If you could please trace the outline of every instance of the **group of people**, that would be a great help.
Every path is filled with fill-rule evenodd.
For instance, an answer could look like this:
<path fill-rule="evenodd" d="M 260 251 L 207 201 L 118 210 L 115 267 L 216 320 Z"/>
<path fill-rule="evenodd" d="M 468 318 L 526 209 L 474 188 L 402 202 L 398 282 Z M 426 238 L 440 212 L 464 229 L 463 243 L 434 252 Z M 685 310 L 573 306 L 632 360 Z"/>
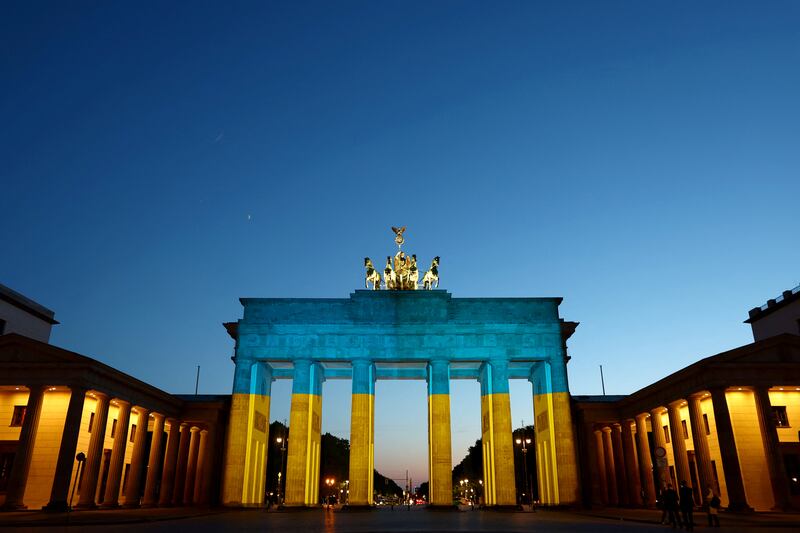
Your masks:
<path fill-rule="evenodd" d="M 677 492 L 669 483 L 662 494 L 662 514 L 661 523 L 671 525 L 673 529 L 680 526 L 688 531 L 693 531 L 694 525 L 694 497 L 693 490 L 685 480 L 681 482 Z M 704 507 L 706 511 L 709 527 L 719 527 L 719 520 L 718 513 L 720 505 L 720 498 L 710 485 L 704 496 Z"/>

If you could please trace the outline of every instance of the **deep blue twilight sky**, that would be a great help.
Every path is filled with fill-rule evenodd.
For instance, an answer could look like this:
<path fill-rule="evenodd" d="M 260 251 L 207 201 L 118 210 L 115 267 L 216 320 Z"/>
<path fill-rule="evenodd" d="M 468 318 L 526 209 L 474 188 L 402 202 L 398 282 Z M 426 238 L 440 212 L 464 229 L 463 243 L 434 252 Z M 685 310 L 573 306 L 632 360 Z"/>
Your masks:
<path fill-rule="evenodd" d="M 607 393 L 622 395 L 636 390 L 700 358 L 751 341 L 746 311 L 800 282 L 798 242 L 800 175 L 800 2 L 483 2 L 366 3 L 22 2 L 0 5 L 0 281 L 57 311 L 52 343 L 94 357 L 173 393 L 193 392 L 196 364 L 202 365 L 201 393 L 230 393 L 232 343 L 220 324 L 240 317 L 239 297 L 344 297 L 363 284 L 363 256 L 382 258 L 394 249 L 389 225 L 408 225 L 405 248 L 423 259 L 441 255 L 441 286 L 457 296 L 563 296 L 562 317 L 582 322 L 571 342 L 570 382 L 573 394 L 600 394 L 599 365 L 604 364 Z M 427 478 L 424 382 L 378 382 L 376 460 L 378 469 L 393 477 Z M 455 382 L 452 396 L 455 463 L 479 435 L 478 383 Z M 349 381 L 326 382 L 323 429 L 346 438 L 349 432 Z M 513 420 L 532 423 L 530 386 L 521 382 L 512 387 Z M 274 385 L 272 419 L 288 417 L 290 383 Z"/>

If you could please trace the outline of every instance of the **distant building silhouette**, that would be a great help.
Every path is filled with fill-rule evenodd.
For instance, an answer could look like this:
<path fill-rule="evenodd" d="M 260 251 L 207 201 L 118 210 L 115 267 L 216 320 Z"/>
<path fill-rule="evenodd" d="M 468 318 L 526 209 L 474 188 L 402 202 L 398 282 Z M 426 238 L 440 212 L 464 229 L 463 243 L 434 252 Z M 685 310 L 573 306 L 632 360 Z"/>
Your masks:
<path fill-rule="evenodd" d="M 784 291 L 776 298 L 768 300 L 766 304 L 749 310 L 749 317 L 745 322 L 751 325 L 754 340 L 759 341 L 767 338 L 785 333 L 800 335 L 800 284 L 793 289 Z"/>
<path fill-rule="evenodd" d="M 54 312 L 4 285 L 0 284 L 0 335 L 11 333 L 15 333 L 44 342 L 49 342 L 52 325 L 60 323 L 54 319 Z"/>

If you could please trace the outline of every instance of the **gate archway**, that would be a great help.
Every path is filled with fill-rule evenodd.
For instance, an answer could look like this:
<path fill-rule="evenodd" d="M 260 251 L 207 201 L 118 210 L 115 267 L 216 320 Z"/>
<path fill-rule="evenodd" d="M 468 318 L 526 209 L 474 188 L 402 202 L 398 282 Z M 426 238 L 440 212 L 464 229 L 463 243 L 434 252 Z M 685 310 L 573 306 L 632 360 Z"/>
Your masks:
<path fill-rule="evenodd" d="M 484 494 L 487 506 L 516 505 L 509 379 L 529 379 L 533 388 L 539 494 L 544 505 L 574 504 L 578 502 L 578 476 L 567 379 L 565 343 L 576 323 L 564 322 L 557 311 L 562 298 L 454 298 L 445 290 L 374 291 L 360 290 L 342 299 L 243 298 L 244 314 L 238 322 L 225 325 L 236 342 L 234 386 L 224 468 L 223 501 L 226 505 L 257 505 L 263 503 L 271 384 L 274 379 L 293 379 L 285 495 L 286 505 L 315 505 L 318 501 L 319 452 L 321 421 L 322 383 L 328 379 L 352 379 L 352 403 L 350 445 L 350 505 L 371 505 L 374 452 L 374 382 L 379 379 L 426 379 L 428 396 L 429 502 L 433 505 L 452 505 L 450 410 L 450 379 L 477 379 L 481 387 L 481 425 L 484 465 Z"/>

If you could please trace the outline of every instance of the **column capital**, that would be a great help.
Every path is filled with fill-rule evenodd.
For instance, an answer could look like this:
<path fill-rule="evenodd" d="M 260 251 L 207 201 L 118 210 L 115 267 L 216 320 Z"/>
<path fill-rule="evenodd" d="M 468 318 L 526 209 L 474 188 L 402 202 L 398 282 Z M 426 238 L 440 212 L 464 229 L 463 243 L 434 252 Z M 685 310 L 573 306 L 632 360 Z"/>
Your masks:
<path fill-rule="evenodd" d="M 84 394 L 84 395 L 88 392 L 88 388 L 83 385 L 76 384 L 72 385 L 68 385 L 69 388 L 71 393 L 76 394 Z"/>
<path fill-rule="evenodd" d="M 668 407 L 668 411 L 670 409 L 679 409 L 686 400 L 682 398 L 680 398 L 669 403 L 667 407 Z"/>
<path fill-rule="evenodd" d="M 650 417 L 650 413 L 640 413 L 636 415 L 635 414 L 634 420 L 638 422 L 639 421 L 641 420 L 644 421 L 649 417 Z"/>
<path fill-rule="evenodd" d="M 165 419 L 165 415 L 162 414 L 157 412 L 151 412 L 150 414 L 156 421 Z"/>
<path fill-rule="evenodd" d="M 698 391 L 688 395 L 687 400 L 701 400 L 705 397 L 710 396 L 710 392 L 704 391 Z"/>
<path fill-rule="evenodd" d="M 114 397 L 109 401 L 115 402 L 115 404 L 119 407 L 130 407 L 131 403 L 128 401 L 118 398 Z"/>
<path fill-rule="evenodd" d="M 603 428 L 602 426 L 602 431 L 605 433 L 611 433 L 612 429 L 610 426 L 604 426 Z"/>
<path fill-rule="evenodd" d="M 95 389 L 91 389 L 88 393 L 90 397 L 91 397 L 99 401 L 104 401 L 108 402 L 110 398 L 109 395 L 103 392 L 99 391 Z"/>

